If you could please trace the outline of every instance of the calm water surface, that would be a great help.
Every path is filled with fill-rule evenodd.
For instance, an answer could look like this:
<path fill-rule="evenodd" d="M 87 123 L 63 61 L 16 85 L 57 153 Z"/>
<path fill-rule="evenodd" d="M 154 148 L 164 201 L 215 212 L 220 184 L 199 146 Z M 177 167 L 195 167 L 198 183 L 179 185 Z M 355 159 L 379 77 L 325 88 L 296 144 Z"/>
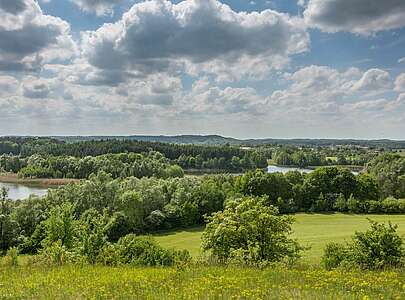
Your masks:
<path fill-rule="evenodd" d="M 276 173 L 278 172 L 282 173 L 286 173 L 290 171 L 298 171 L 302 173 L 309 173 L 313 171 L 314 170 L 309 169 L 292 167 L 284 167 L 272 165 L 269 165 L 268 168 L 268 173 Z"/>
<path fill-rule="evenodd" d="M 47 189 L 45 188 L 30 186 L 18 184 L 10 183 L 4 183 L 0 182 L 0 188 L 5 187 L 8 189 L 8 197 L 13 200 L 25 199 L 28 198 L 31 194 L 39 196 L 45 196 L 47 193 Z"/>

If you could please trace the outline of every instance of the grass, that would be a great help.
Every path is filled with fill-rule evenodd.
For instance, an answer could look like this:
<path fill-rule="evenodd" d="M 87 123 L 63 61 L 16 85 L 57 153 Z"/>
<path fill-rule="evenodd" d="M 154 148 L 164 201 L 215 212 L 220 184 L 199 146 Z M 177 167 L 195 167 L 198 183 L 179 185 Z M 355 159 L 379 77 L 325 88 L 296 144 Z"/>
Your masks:
<path fill-rule="evenodd" d="M 380 272 L 350 271 L 327 271 L 316 268 L 307 268 L 299 267 L 289 268 L 281 266 L 276 266 L 262 270 L 257 269 L 234 267 L 219 267 L 191 266 L 183 268 L 142 268 L 134 267 L 72 266 L 67 265 L 62 267 L 28 267 L 20 268 L 0 267 L 0 299 L 194 299 L 318 299 L 405 299 L 405 274 L 398 270 Z"/>
<path fill-rule="evenodd" d="M 41 187 L 48 187 L 65 185 L 71 183 L 79 182 L 79 180 L 75 179 L 62 178 L 58 179 L 52 178 L 19 178 L 17 174 L 13 173 L 0 173 L 0 182 L 7 183 L 19 184 L 36 186 Z"/>
<path fill-rule="evenodd" d="M 367 218 L 380 222 L 392 221 L 392 223 L 399 225 L 398 231 L 401 235 L 405 235 L 405 215 L 360 215 L 338 214 L 295 214 L 296 222 L 293 227 L 294 231 L 294 236 L 298 239 L 300 243 L 311 248 L 303 254 L 303 261 L 315 264 L 319 263 L 319 260 L 325 246 L 329 242 L 340 242 L 349 241 L 355 231 L 365 231 L 369 226 Z M 167 248 L 184 249 L 188 249 L 194 258 L 200 254 L 200 241 L 203 228 L 186 229 L 172 232 L 162 233 L 155 236 L 156 240 L 163 246 Z"/>
<path fill-rule="evenodd" d="M 305 254 L 304 261 L 292 267 L 279 264 L 263 269 L 236 267 L 206 266 L 199 264 L 166 268 L 152 268 L 129 266 L 112 267 L 85 265 L 67 265 L 60 267 L 54 267 L 43 265 L 31 265 L 29 257 L 19 257 L 19 267 L 12 267 L 0 262 L 0 299 L 174 299 L 194 299 L 198 300 L 223 299 L 375 299 L 405 299 L 405 269 L 397 269 L 378 271 L 342 270 L 326 271 L 319 267 L 319 257 L 325 244 L 331 241 L 342 242 L 349 239 L 354 231 L 368 229 L 367 217 L 380 221 L 389 221 L 399 224 L 399 232 L 405 235 L 405 216 L 389 215 L 298 214 L 294 225 L 295 235 L 301 243 L 313 247 Z M 158 234 L 154 237 L 164 246 L 170 248 L 189 249 L 194 256 L 198 256 L 202 227 Z"/>

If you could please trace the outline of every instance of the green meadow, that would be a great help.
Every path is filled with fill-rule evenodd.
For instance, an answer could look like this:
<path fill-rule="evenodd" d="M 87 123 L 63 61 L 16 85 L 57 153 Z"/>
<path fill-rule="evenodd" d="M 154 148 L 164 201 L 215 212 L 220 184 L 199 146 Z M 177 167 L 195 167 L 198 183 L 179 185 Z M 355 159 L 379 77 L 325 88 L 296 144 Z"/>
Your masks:
<path fill-rule="evenodd" d="M 310 247 L 311 248 L 303 253 L 303 261 L 315 264 L 319 263 L 325 245 L 330 242 L 340 242 L 349 241 L 354 232 L 367 230 L 369 226 L 368 218 L 380 222 L 391 222 L 398 225 L 398 232 L 405 237 L 405 215 L 361 215 L 341 214 L 338 213 L 334 214 L 295 214 L 294 235 L 302 245 Z M 200 241 L 203 228 L 201 227 L 191 229 L 187 229 L 170 232 L 161 233 L 154 236 L 161 245 L 168 248 L 183 249 L 188 249 L 194 257 L 200 255 Z"/>
<path fill-rule="evenodd" d="M 367 218 L 382 222 L 389 221 L 399 225 L 399 233 L 405 236 L 405 215 L 366 215 L 326 214 L 297 214 L 294 229 L 294 235 L 302 244 L 311 248 L 304 253 L 302 261 L 293 266 L 279 264 L 263 269 L 233 266 L 209 266 L 198 263 L 183 266 L 169 267 L 134 267 L 128 266 L 110 267 L 86 264 L 57 266 L 38 265 L 30 263 L 31 257 L 19 257 L 19 267 L 8 267 L 4 262 L 0 262 L 0 299 L 191 299 L 214 300 L 221 299 L 355 299 L 405 299 L 405 273 L 403 269 L 392 269 L 379 271 L 351 270 L 339 269 L 328 271 L 321 268 L 319 262 L 325 244 L 332 241 L 343 242 L 351 237 L 356 230 L 364 230 L 368 228 Z M 155 235 L 156 240 L 164 247 L 189 250 L 194 257 L 198 257 L 201 236 L 203 228 L 199 227 L 171 232 L 163 232 Z"/>

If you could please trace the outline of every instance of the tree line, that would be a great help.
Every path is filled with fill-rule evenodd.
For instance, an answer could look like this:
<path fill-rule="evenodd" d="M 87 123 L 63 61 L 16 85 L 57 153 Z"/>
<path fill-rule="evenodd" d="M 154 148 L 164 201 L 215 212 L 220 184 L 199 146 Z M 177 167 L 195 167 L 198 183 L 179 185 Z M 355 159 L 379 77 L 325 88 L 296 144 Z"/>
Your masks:
<path fill-rule="evenodd" d="M 405 213 L 405 196 L 402 179 L 405 171 L 389 177 L 392 168 L 397 168 L 403 164 L 403 158 L 388 155 L 384 158 L 378 158 L 369 165 L 371 172 L 355 176 L 348 169 L 333 167 L 322 167 L 309 174 L 303 174 L 296 172 L 268 174 L 261 170 L 247 172 L 241 176 L 221 175 L 176 178 L 163 176 L 140 177 L 115 177 L 103 169 L 96 174 L 90 175 L 89 179 L 52 190 L 43 198 L 34 197 L 21 201 L 10 201 L 4 191 L 1 202 L 1 246 L 3 250 L 16 244 L 27 252 L 37 252 L 41 247 L 44 236 L 43 222 L 49 218 L 51 211 L 67 203 L 72 205 L 72 217 L 77 221 L 89 210 L 95 211 L 106 220 L 106 235 L 109 241 L 116 241 L 129 233 L 143 234 L 160 230 L 205 224 L 206 217 L 223 210 L 228 202 L 241 197 L 260 197 L 265 205 L 277 208 L 280 213 L 285 214 L 299 212 L 326 212 L 337 211 L 355 213 Z M 390 168 L 385 168 L 378 172 L 376 168 L 382 168 L 381 160 L 392 160 Z M 381 178 L 387 177 L 397 184 L 386 184 Z M 382 177 L 375 177 L 375 173 Z"/>

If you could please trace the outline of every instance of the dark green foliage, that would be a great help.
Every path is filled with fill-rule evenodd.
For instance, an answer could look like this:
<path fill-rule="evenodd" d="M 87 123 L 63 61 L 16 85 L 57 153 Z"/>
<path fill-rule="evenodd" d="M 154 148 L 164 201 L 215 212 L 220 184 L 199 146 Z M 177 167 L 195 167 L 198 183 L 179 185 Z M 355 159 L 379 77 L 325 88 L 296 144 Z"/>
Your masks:
<path fill-rule="evenodd" d="M 405 251 L 403 241 L 397 232 L 397 226 L 390 223 L 384 225 L 370 220 L 370 229 L 365 232 L 356 232 L 352 239 L 351 243 L 345 245 L 333 243 L 327 245 L 322 258 L 322 263 L 326 269 L 336 268 L 344 262 L 353 265 L 366 269 L 380 269 L 390 267 L 398 267 L 403 265 L 405 256 Z"/>
<path fill-rule="evenodd" d="M 386 224 L 380 224 L 376 222 L 370 221 L 371 229 L 365 232 L 356 232 L 351 245 L 350 246 L 351 258 L 353 262 L 362 267 L 371 269 L 375 268 L 392 267 L 396 267 L 402 265 L 405 252 L 404 251 L 403 241 L 396 231 L 397 230 L 397 226 L 390 223 Z"/>
<path fill-rule="evenodd" d="M 15 246 L 19 241 L 19 225 L 12 217 L 13 206 L 13 202 L 8 198 L 8 193 L 5 188 L 1 188 L 0 191 L 0 253 L 4 253 L 6 251 L 11 247 Z"/>

